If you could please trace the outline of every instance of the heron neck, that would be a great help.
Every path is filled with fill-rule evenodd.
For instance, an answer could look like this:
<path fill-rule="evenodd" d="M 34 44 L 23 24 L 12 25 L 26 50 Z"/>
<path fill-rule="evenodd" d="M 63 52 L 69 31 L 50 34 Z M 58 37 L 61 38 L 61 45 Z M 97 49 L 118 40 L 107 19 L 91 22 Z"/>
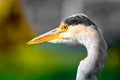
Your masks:
<path fill-rule="evenodd" d="M 89 38 L 85 40 L 87 40 L 88 41 L 83 40 L 82 43 L 86 48 L 87 49 L 87 53 L 88 53 L 86 58 L 80 62 L 79 67 L 78 65 L 77 76 L 76 80 L 97 80 L 97 77 L 99 72 L 104 64 L 104 61 L 106 57 L 106 49 L 102 48 L 107 46 L 105 46 L 105 43 L 103 39 L 97 40 L 93 40 Z"/>

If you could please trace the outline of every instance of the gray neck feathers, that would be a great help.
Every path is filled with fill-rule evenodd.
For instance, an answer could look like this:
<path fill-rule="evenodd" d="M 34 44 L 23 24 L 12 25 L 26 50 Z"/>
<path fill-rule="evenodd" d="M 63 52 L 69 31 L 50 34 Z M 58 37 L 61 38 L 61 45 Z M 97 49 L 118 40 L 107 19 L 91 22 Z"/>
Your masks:
<path fill-rule="evenodd" d="M 101 34 L 97 33 L 98 35 L 97 34 L 96 39 L 93 40 L 93 38 L 91 38 L 88 36 L 82 34 L 80 38 L 79 36 L 78 42 L 79 42 L 85 46 L 87 50 L 87 57 L 83 60 L 81 61 L 78 67 L 76 80 L 97 80 L 98 74 L 102 68 L 103 68 L 104 64 L 107 54 L 107 46 L 105 41 L 104 40 L 103 36 Z"/>

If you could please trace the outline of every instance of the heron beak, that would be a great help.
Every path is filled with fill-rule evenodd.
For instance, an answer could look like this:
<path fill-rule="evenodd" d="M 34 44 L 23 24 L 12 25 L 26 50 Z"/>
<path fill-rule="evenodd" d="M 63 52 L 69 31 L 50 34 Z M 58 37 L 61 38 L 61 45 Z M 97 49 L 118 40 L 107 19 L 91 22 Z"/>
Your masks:
<path fill-rule="evenodd" d="M 39 36 L 35 38 L 34 38 L 27 43 L 28 44 L 35 44 L 51 41 L 49 40 L 53 40 L 59 38 L 60 32 L 57 27 L 56 29 L 54 29 L 50 31 Z"/>

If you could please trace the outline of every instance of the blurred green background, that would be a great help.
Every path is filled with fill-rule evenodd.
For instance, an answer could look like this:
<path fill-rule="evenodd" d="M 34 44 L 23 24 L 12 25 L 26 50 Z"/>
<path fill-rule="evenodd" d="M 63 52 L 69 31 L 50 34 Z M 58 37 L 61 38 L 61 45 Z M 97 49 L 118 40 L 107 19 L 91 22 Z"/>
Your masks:
<path fill-rule="evenodd" d="M 35 28 L 33 27 L 33 23 L 31 23 L 32 20 L 30 21 L 26 12 L 28 8 L 26 6 L 26 2 L 19 0 L 0 0 L 0 80 L 75 80 L 76 76 L 77 66 L 78 68 L 79 61 L 86 57 L 86 49 L 83 47 L 74 47 L 62 44 L 56 44 L 46 43 L 35 45 L 26 45 L 26 42 L 30 40 L 37 35 L 38 35 L 39 31 Z M 108 45 L 108 57 L 105 64 L 105 67 L 99 75 L 99 80 L 120 80 L 120 44 L 119 35 L 117 41 L 116 39 L 111 42 Z M 58 24 L 59 26 L 60 17 L 57 23 L 54 19 L 52 21 L 56 23 L 54 23 L 49 26 Z M 50 28 L 45 29 L 48 30 L 53 28 L 48 26 L 50 25 L 46 25 Z M 43 30 L 40 31 L 45 31 L 43 26 L 40 25 Z M 46 20 L 45 24 L 49 23 Z M 47 0 L 45 4 L 48 4 L 47 1 L 50 2 Z M 32 0 L 27 0 L 28 2 Z M 109 38 L 106 39 L 109 40 Z M 42 4 L 44 3 L 39 3 Z M 57 16 L 57 11 L 56 14 Z"/>

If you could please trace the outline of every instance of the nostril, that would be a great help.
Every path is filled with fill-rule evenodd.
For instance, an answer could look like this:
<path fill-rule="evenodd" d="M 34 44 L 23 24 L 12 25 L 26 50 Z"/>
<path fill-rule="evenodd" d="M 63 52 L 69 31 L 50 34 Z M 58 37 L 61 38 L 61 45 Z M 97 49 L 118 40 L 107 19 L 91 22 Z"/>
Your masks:
<path fill-rule="evenodd" d="M 56 32 L 58 30 L 54 30 L 51 32 Z"/>

